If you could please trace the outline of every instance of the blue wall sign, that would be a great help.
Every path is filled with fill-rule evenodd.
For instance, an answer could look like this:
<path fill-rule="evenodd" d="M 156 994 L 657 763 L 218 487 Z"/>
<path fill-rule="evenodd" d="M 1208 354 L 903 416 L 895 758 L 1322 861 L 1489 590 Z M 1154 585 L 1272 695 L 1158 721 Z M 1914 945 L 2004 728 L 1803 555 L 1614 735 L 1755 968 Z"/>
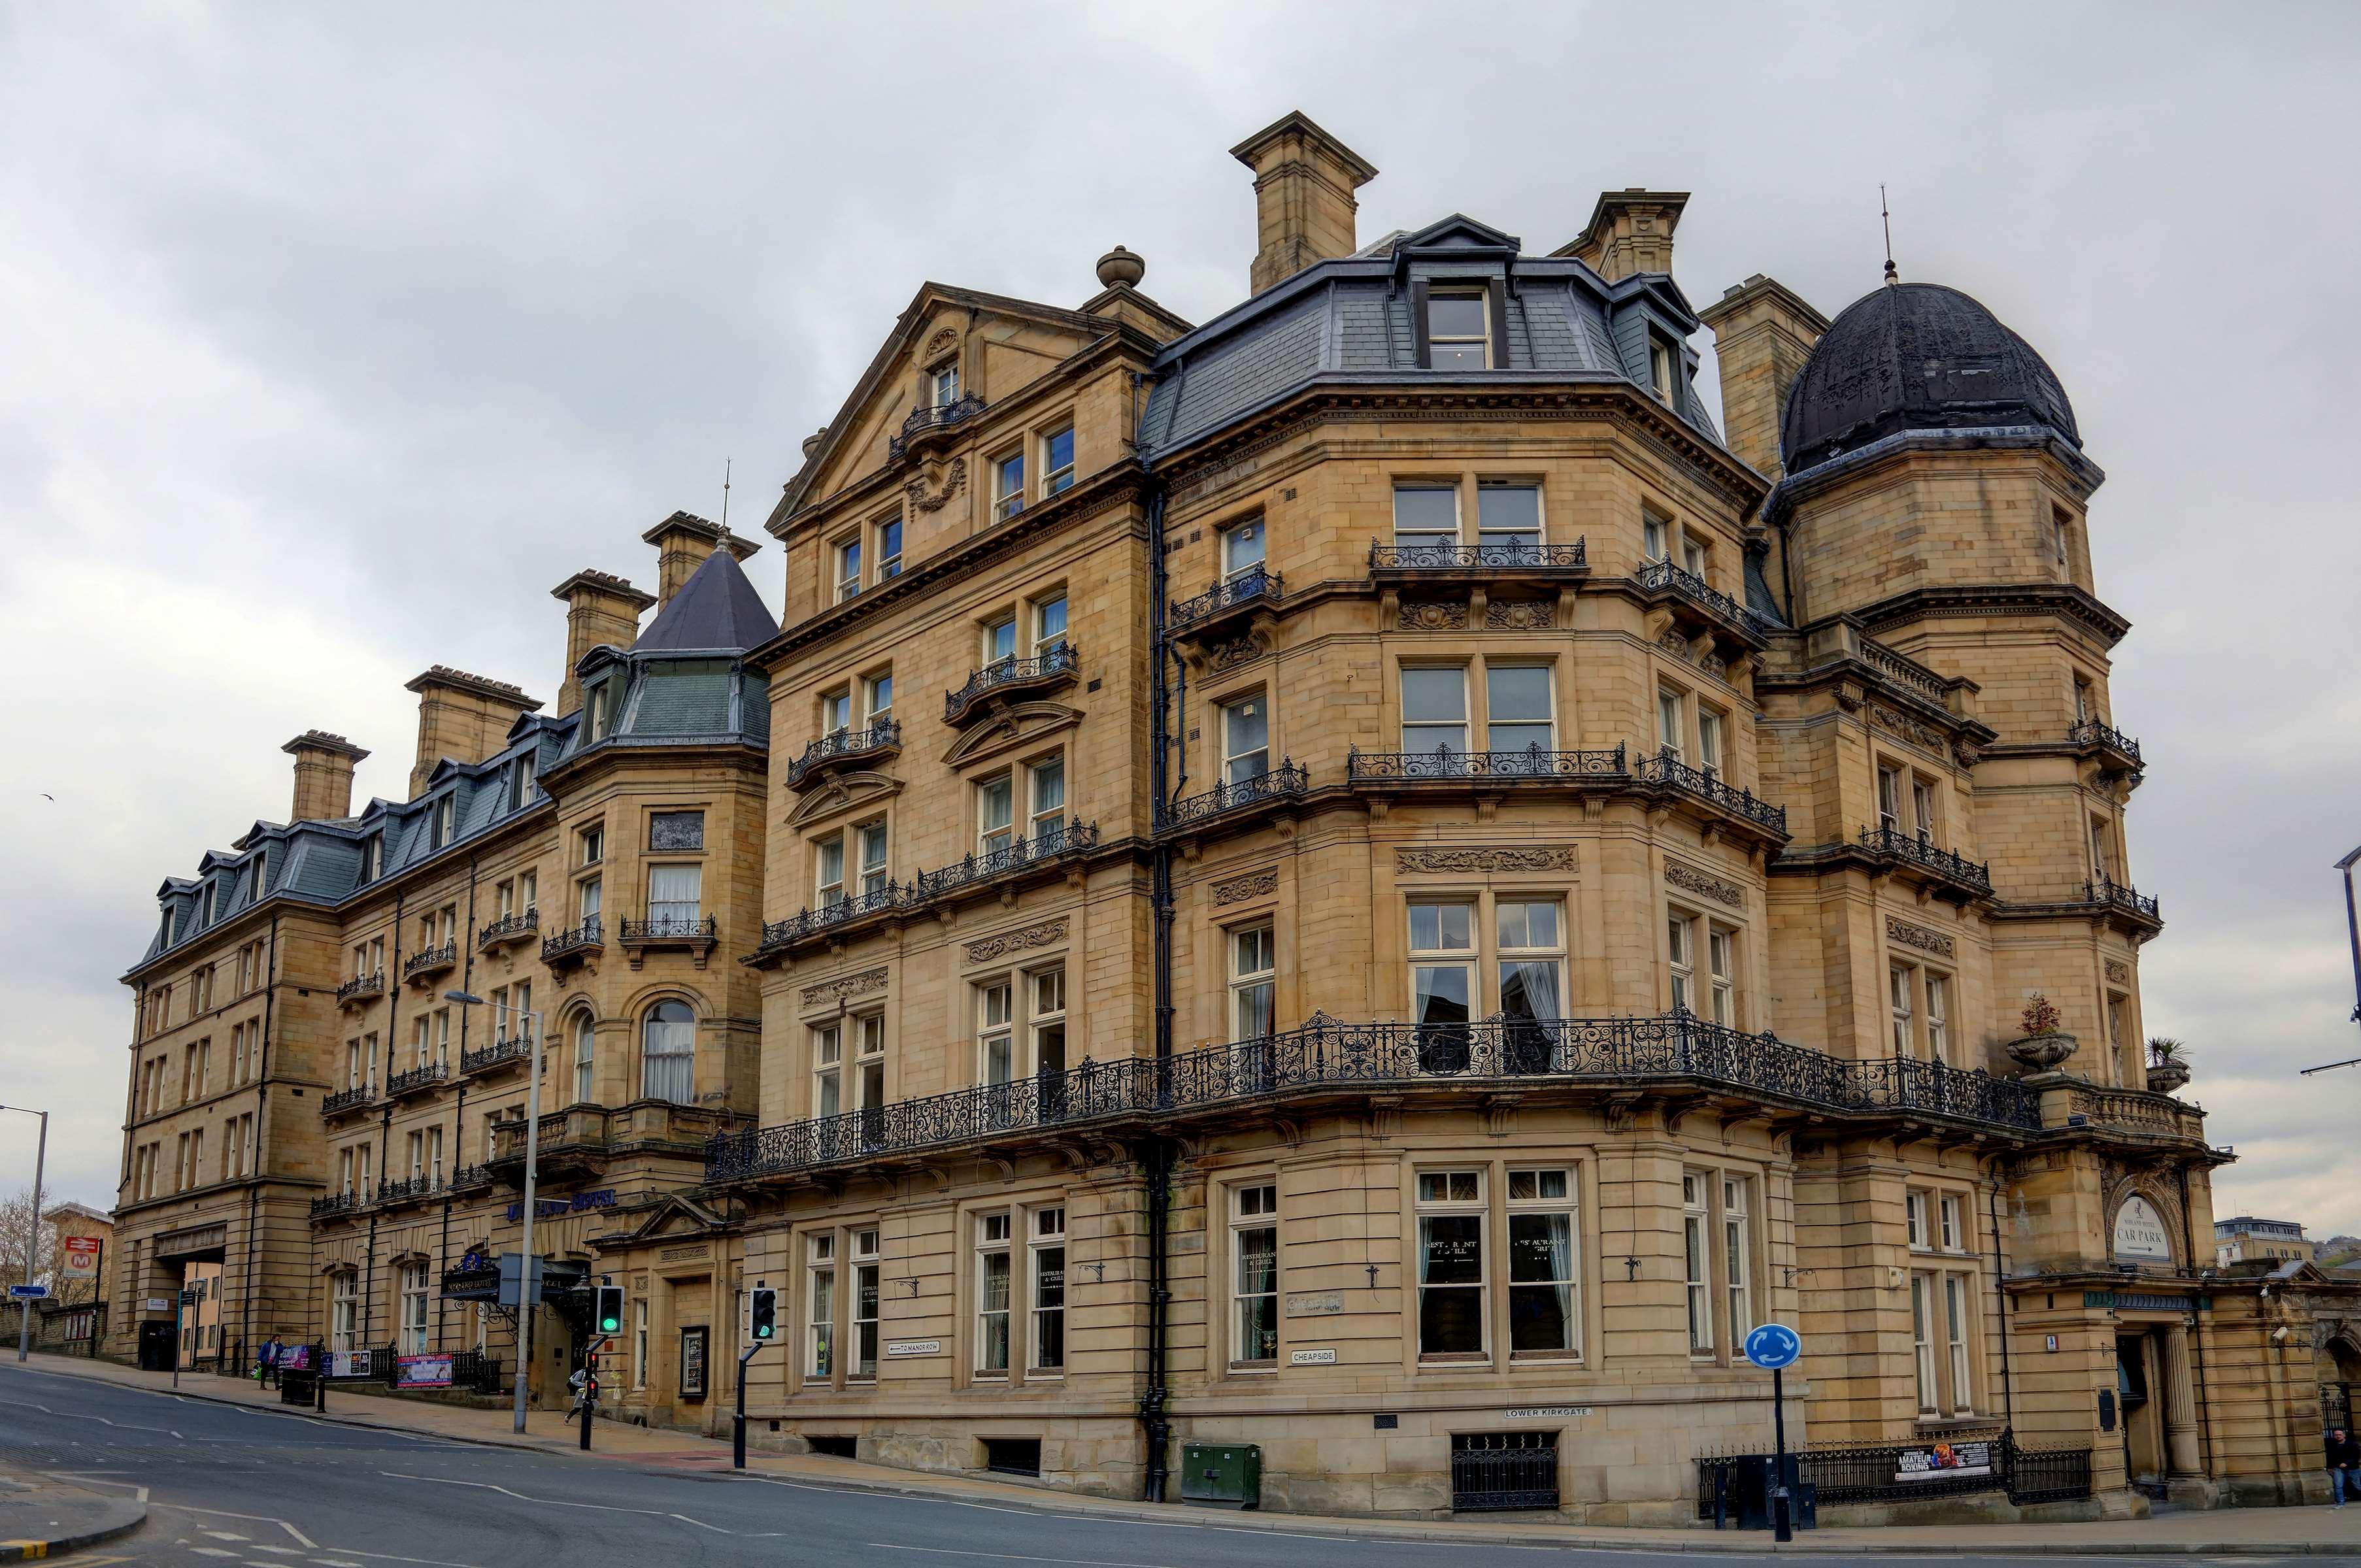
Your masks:
<path fill-rule="evenodd" d="M 1793 1329 L 1779 1323 L 1765 1323 L 1757 1326 L 1747 1336 L 1743 1347 L 1747 1359 L 1765 1370 L 1775 1370 L 1793 1364 L 1800 1355 L 1801 1339 Z"/>

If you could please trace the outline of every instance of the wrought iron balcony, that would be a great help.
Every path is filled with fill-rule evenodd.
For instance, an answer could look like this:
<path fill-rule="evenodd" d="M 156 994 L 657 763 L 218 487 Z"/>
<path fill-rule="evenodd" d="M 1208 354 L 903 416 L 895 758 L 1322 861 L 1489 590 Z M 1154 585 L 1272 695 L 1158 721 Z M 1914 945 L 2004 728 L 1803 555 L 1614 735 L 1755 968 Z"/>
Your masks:
<path fill-rule="evenodd" d="M 455 1190 L 474 1189 L 490 1185 L 494 1177 L 488 1164 L 475 1164 L 458 1167 L 454 1169 L 449 1179 L 449 1187 Z"/>
<path fill-rule="evenodd" d="M 2109 751 L 2124 759 L 2135 769 L 2144 766 L 2140 745 L 2137 740 L 2095 719 L 2085 719 L 2073 724 L 2068 731 L 2069 742 L 2074 746 Z"/>
<path fill-rule="evenodd" d="M 347 1191 L 313 1199 L 309 1205 L 310 1218 L 319 1219 L 354 1212 L 363 1206 L 364 1200 L 362 1194 Z"/>
<path fill-rule="evenodd" d="M 600 916 L 593 916 L 585 919 L 579 926 L 558 932 L 543 940 L 542 957 L 545 965 L 573 961 L 594 955 L 604 949 Z"/>
<path fill-rule="evenodd" d="M 479 951 L 533 938 L 538 932 L 538 909 L 529 909 L 501 916 L 487 924 L 478 934 L 478 941 Z"/>
<path fill-rule="evenodd" d="M 1170 634 L 1197 631 L 1238 611 L 1280 601 L 1283 595 L 1283 578 L 1257 565 L 1202 594 L 1170 606 L 1167 614 L 1167 631 Z"/>
<path fill-rule="evenodd" d="M 1758 642 L 1765 641 L 1768 629 L 1761 619 L 1733 598 L 1712 587 L 1702 578 L 1665 559 L 1651 560 L 1633 575 L 1633 581 L 1645 594 L 1665 596 L 1699 612 L 1704 619 L 1747 640 Z"/>
<path fill-rule="evenodd" d="M 890 881 L 875 889 L 803 911 L 786 920 L 763 923 L 762 943 L 747 961 L 758 962 L 779 951 L 873 917 L 917 912 L 961 890 L 1089 852 L 1099 843 L 1097 824 L 1067 823 L 933 872 L 922 872 L 909 883 Z"/>
<path fill-rule="evenodd" d="M 337 989 L 336 999 L 339 1005 L 356 1005 L 381 996 L 385 992 L 386 977 L 382 970 L 365 975 L 357 975 L 341 983 Z"/>
<path fill-rule="evenodd" d="M 1347 781 L 1355 784 L 1483 782 L 1535 784 L 1587 781 L 1610 782 L 1630 780 L 1624 745 L 1606 750 L 1545 751 L 1536 747 L 1521 751 L 1462 751 L 1443 748 L 1424 752 L 1351 752 L 1348 757 Z"/>
<path fill-rule="evenodd" d="M 626 919 L 621 922 L 620 939 L 626 946 L 664 944 L 679 945 L 710 944 L 718 939 L 718 917 L 709 916 L 704 917 L 675 916 L 636 920 Z"/>
<path fill-rule="evenodd" d="M 1571 543 L 1389 543 L 1372 541 L 1367 564 L 1372 576 L 1468 576 L 1510 575 L 1576 576 L 1587 572 L 1587 540 L 1578 539 Z"/>
<path fill-rule="evenodd" d="M 866 760 L 900 748 L 902 732 L 897 720 L 884 717 L 862 730 L 838 729 L 809 743 L 799 757 L 789 764 L 785 779 L 789 788 L 800 788 L 807 777 L 841 764 Z"/>
<path fill-rule="evenodd" d="M 405 981 L 417 982 L 454 968 L 457 961 L 457 944 L 456 939 L 419 952 L 405 961 L 401 971 Z"/>
<path fill-rule="evenodd" d="M 980 396 L 971 393 L 945 403 L 920 405 L 914 408 L 906 419 L 900 434 L 889 440 L 889 461 L 897 460 L 915 445 L 982 412 L 987 404 Z"/>
<path fill-rule="evenodd" d="M 716 1136 L 707 1147 L 706 1179 L 731 1182 L 897 1154 L 1089 1127 L 1167 1123 L 1195 1110 L 1221 1117 L 1240 1104 L 1368 1091 L 1372 1087 L 1487 1084 L 1515 1090 L 1544 1083 L 1728 1092 L 1806 1113 L 1860 1118 L 1913 1117 L 2029 1134 L 2042 1130 L 2038 1093 L 2016 1080 L 1909 1058 L 1852 1060 L 1676 1013 L 1664 1016 L 1591 1019 L 1495 1019 L 1454 1025 L 1347 1024 L 1318 1014 L 1302 1028 L 1268 1037 L 1177 1055 L 1166 1060 L 1133 1057 L 827 1117 Z"/>
<path fill-rule="evenodd" d="M 1988 866 L 1938 847 L 1923 836 L 1907 833 L 1891 826 L 1880 825 L 1862 828 L 1859 842 L 1872 853 L 1906 863 L 1968 890 L 1980 896 L 1990 896 L 1993 891 Z"/>
<path fill-rule="evenodd" d="M 376 1202 L 388 1204 L 419 1201 L 433 1197 L 443 1190 L 443 1184 L 431 1176 L 422 1175 L 398 1181 L 380 1181 L 376 1193 Z"/>
<path fill-rule="evenodd" d="M 976 670 L 961 688 L 946 694 L 945 721 L 959 724 L 976 704 L 991 695 L 1019 689 L 1049 689 L 1077 678 L 1079 668 L 1078 652 L 1071 643 L 1060 642 L 1031 659 L 1002 658 Z"/>
<path fill-rule="evenodd" d="M 2083 902 L 2123 912 L 2147 921 L 2161 922 L 2158 898 L 2140 894 L 2136 888 L 2103 877 L 2084 884 Z"/>
<path fill-rule="evenodd" d="M 462 1053 L 460 1066 L 462 1073 L 474 1073 L 528 1059 L 533 1053 L 533 1041 L 531 1036 L 520 1035 L 500 1037 L 485 1047 Z"/>
<path fill-rule="evenodd" d="M 1308 769 L 1284 760 L 1279 768 L 1218 785 L 1214 789 L 1179 800 L 1167 808 L 1159 808 L 1157 825 L 1159 830 L 1170 831 L 1187 828 L 1224 816 L 1279 801 L 1301 798 L 1308 790 Z"/>
<path fill-rule="evenodd" d="M 428 1091 L 444 1083 L 449 1075 L 446 1064 L 435 1062 L 390 1076 L 387 1084 L 388 1097 L 399 1098 L 408 1094 Z"/>
<path fill-rule="evenodd" d="M 329 1094 L 321 1101 L 321 1113 L 324 1116 L 334 1116 L 364 1107 L 374 1102 L 378 1096 L 374 1085 L 365 1084 Z"/>
<path fill-rule="evenodd" d="M 1785 809 L 1759 799 L 1747 791 L 1730 784 L 1715 772 L 1689 766 L 1666 751 L 1640 759 L 1635 776 L 1642 784 L 1671 789 L 1711 805 L 1770 834 L 1785 836 Z"/>

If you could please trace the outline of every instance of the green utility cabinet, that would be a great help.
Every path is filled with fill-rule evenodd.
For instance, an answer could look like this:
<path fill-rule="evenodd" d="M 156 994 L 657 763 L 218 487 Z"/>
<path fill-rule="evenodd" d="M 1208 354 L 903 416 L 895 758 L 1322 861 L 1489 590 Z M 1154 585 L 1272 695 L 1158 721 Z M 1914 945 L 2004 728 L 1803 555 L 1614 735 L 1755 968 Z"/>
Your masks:
<path fill-rule="evenodd" d="M 1181 1497 L 1183 1502 L 1238 1509 L 1258 1509 L 1261 1472 L 1260 1446 L 1183 1443 L 1181 1464 Z"/>

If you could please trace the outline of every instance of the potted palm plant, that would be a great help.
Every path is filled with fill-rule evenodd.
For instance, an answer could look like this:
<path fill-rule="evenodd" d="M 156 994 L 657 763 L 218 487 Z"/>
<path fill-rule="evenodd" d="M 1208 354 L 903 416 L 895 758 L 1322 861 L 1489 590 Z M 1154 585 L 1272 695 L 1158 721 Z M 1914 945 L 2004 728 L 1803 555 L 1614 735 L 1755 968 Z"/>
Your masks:
<path fill-rule="evenodd" d="M 2077 1038 L 2062 1030 L 2060 1011 L 2041 992 L 2035 992 L 2023 1010 L 2020 1018 L 2022 1034 L 2005 1047 L 2009 1055 L 2021 1065 L 2035 1072 L 2053 1071 L 2078 1049 Z"/>
<path fill-rule="evenodd" d="M 2152 1091 L 2171 1093 L 2185 1086 L 2191 1077 L 2189 1052 L 2183 1042 L 2176 1038 L 2158 1036 L 2147 1041 L 2147 1087 Z"/>

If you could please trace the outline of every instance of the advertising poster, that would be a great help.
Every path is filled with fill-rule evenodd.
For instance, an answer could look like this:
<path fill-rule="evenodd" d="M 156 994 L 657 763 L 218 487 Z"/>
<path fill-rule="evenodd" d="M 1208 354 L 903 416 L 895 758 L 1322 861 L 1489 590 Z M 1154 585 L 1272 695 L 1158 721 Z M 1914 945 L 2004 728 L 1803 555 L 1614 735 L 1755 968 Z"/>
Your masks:
<path fill-rule="evenodd" d="M 452 1386 L 452 1356 L 449 1353 L 396 1356 L 396 1387 L 402 1388 L 446 1388 Z"/>

